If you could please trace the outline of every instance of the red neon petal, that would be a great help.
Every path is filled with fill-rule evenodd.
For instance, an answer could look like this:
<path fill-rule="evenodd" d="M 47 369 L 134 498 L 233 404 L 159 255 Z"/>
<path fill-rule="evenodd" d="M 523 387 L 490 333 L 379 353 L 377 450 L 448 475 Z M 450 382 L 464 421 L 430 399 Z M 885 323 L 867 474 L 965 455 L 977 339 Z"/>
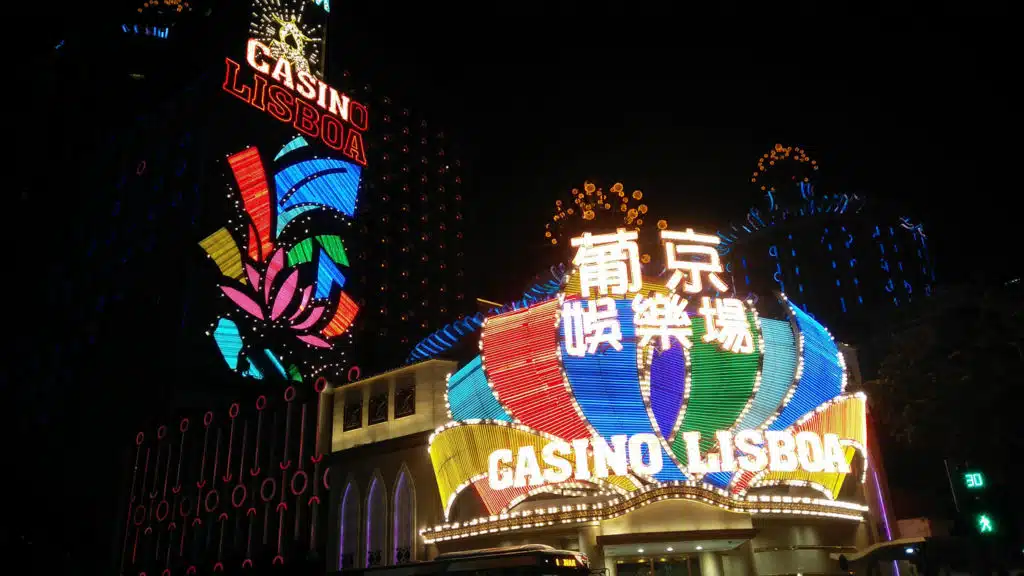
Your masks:
<path fill-rule="evenodd" d="M 318 306 L 311 309 L 309 316 L 305 320 L 298 324 L 293 325 L 292 328 L 296 330 L 306 330 L 318 322 L 325 311 L 325 306 Z"/>
<path fill-rule="evenodd" d="M 265 275 L 264 286 L 265 301 L 269 304 L 270 302 L 270 294 L 273 283 L 277 276 L 284 266 L 284 250 L 278 250 L 273 256 L 267 267 L 267 271 Z"/>
<path fill-rule="evenodd" d="M 262 261 L 268 256 L 273 248 L 271 229 L 271 208 L 270 193 L 260 156 L 256 148 L 249 148 L 228 158 L 228 162 L 235 177 L 245 210 L 251 219 L 249 251 L 254 260 Z"/>
<path fill-rule="evenodd" d="M 249 296 L 235 288 L 228 286 L 220 286 L 221 290 L 235 303 L 240 307 L 259 319 L 264 319 L 264 314 L 259 304 Z"/>
<path fill-rule="evenodd" d="M 293 322 L 306 308 L 310 300 L 314 286 L 309 284 L 303 291 L 300 301 L 298 309 L 293 313 L 289 319 L 289 322 Z"/>
<path fill-rule="evenodd" d="M 319 337 L 314 335 L 307 334 L 297 336 L 298 339 L 306 343 L 315 347 L 322 348 L 330 348 L 330 344 L 326 341 Z"/>
<path fill-rule="evenodd" d="M 345 332 L 352 323 L 358 313 L 359 307 L 344 291 L 340 293 L 338 306 L 334 315 L 328 324 L 323 328 L 322 333 L 329 338 L 335 337 Z"/>
<path fill-rule="evenodd" d="M 257 269 L 253 266 L 247 263 L 245 265 L 246 273 L 253 290 L 254 291 L 258 292 L 260 279 L 261 277 Z"/>
<path fill-rule="evenodd" d="M 271 312 L 271 320 L 276 320 L 292 302 L 295 296 L 298 279 L 298 269 L 295 269 L 286 279 L 276 294 Z"/>
<path fill-rule="evenodd" d="M 481 335 L 482 353 L 486 361 L 486 373 L 504 408 L 524 424 L 537 430 L 568 439 L 585 438 L 591 436 L 587 424 L 575 410 L 572 396 L 564 381 L 559 356 L 558 331 L 555 323 L 560 306 L 557 300 L 550 300 L 530 307 L 489 317 Z"/>

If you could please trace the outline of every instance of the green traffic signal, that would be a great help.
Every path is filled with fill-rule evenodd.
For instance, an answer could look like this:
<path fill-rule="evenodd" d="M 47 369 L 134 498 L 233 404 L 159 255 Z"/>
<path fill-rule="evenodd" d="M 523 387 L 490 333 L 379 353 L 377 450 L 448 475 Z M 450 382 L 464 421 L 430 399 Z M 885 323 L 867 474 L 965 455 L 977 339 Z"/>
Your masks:
<path fill-rule="evenodd" d="M 985 479 L 983 473 L 975 471 L 971 472 L 965 472 L 963 475 L 965 485 L 967 489 L 975 490 L 984 488 L 985 484 Z"/>
<path fill-rule="evenodd" d="M 982 513 L 976 515 L 975 522 L 979 533 L 995 533 L 995 528 L 994 523 L 991 517 L 988 514 Z"/>

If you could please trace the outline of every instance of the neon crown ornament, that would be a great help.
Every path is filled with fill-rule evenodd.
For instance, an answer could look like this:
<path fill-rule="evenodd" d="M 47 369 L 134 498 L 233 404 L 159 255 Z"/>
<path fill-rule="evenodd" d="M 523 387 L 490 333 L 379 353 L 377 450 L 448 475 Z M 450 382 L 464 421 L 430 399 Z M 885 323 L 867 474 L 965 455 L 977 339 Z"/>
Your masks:
<path fill-rule="evenodd" d="M 222 227 L 199 243 L 224 276 L 219 290 L 231 301 L 234 310 L 216 319 L 211 333 L 227 365 L 246 376 L 261 380 L 269 369 L 290 380 L 300 380 L 311 372 L 301 358 L 311 349 L 331 352 L 340 336 L 346 333 L 358 311 L 358 306 L 343 289 L 347 281 L 342 269 L 350 265 L 341 236 L 316 230 L 316 221 L 308 217 L 320 213 L 350 218 L 354 215 L 361 174 L 361 166 L 332 158 L 310 158 L 291 160 L 309 144 L 301 135 L 284 146 L 273 160 L 280 166 L 269 183 L 259 151 L 253 147 L 227 157 L 237 188 L 228 194 L 238 208 L 233 228 Z M 305 217 L 305 226 L 292 226 Z"/>
<path fill-rule="evenodd" d="M 570 240 L 577 253 L 556 297 L 484 319 L 478 356 L 448 377 L 446 399 L 451 421 L 431 435 L 429 450 L 447 519 L 459 494 L 472 487 L 490 515 L 502 515 L 533 494 L 552 492 L 564 495 L 609 494 L 627 503 L 655 488 L 689 483 L 706 492 L 739 499 L 752 489 L 780 485 L 797 485 L 819 491 L 829 502 L 837 499 L 846 476 L 867 471 L 865 395 L 846 393 L 847 375 L 844 359 L 829 331 L 780 294 L 788 321 L 759 317 L 752 304 L 732 297 L 717 252 L 718 237 L 692 231 L 659 230 L 666 264 L 665 278 L 642 277 L 637 231 L 621 228 L 610 234 L 585 234 Z"/>

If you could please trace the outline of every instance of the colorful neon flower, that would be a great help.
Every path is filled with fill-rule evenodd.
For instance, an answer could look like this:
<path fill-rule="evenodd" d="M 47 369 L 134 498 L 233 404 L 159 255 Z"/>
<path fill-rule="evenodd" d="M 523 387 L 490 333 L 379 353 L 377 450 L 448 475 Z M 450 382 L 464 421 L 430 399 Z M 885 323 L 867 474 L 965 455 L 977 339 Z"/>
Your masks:
<path fill-rule="evenodd" d="M 330 343 L 315 334 L 306 333 L 323 318 L 326 305 L 310 305 L 315 283 L 299 286 L 300 276 L 298 268 L 284 268 L 285 252 L 279 248 L 271 258 L 262 274 L 252 263 L 245 263 L 246 273 L 252 292 L 248 293 L 234 286 L 222 285 L 220 290 L 236 304 L 256 319 L 280 323 L 295 331 L 298 339 L 313 346 L 321 348 L 330 348 Z M 292 314 L 284 315 L 291 308 Z M 285 280 L 274 283 L 281 278 Z"/>
<path fill-rule="evenodd" d="M 360 166 L 331 158 L 290 160 L 309 145 L 299 136 L 284 146 L 275 158 L 282 166 L 269 181 L 258 149 L 250 148 L 228 157 L 242 207 L 242 226 L 232 230 L 221 228 L 199 243 L 225 276 L 235 282 L 223 283 L 219 288 L 246 316 L 247 321 L 259 323 L 268 328 L 282 328 L 306 345 L 321 349 L 331 349 L 335 339 L 348 330 L 359 308 L 344 291 L 345 276 L 340 270 L 349 264 L 340 236 L 307 230 L 301 235 L 285 234 L 297 217 L 317 211 L 332 212 L 349 218 L 354 215 L 361 174 Z M 241 333 L 236 322 L 221 322 L 217 322 L 214 338 L 229 366 L 235 369 L 245 364 L 243 348 L 259 348 L 243 345 Z M 283 373 L 276 355 L 265 347 L 258 359 L 271 358 L 273 366 Z M 244 374 L 256 377 L 259 371 L 250 369 Z"/>

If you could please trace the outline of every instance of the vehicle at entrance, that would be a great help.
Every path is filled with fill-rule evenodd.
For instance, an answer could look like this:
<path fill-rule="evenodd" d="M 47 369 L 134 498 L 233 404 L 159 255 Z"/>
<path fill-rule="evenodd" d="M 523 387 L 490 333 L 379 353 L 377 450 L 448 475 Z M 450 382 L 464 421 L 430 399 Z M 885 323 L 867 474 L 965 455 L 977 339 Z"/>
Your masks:
<path fill-rule="evenodd" d="M 513 547 L 493 548 L 442 554 L 432 561 L 362 569 L 350 569 L 337 572 L 338 576 L 426 576 L 445 574 L 475 576 L 479 575 L 496 576 L 586 576 L 590 574 L 589 564 L 586 556 L 577 552 L 558 550 L 546 545 L 526 545 Z"/>

